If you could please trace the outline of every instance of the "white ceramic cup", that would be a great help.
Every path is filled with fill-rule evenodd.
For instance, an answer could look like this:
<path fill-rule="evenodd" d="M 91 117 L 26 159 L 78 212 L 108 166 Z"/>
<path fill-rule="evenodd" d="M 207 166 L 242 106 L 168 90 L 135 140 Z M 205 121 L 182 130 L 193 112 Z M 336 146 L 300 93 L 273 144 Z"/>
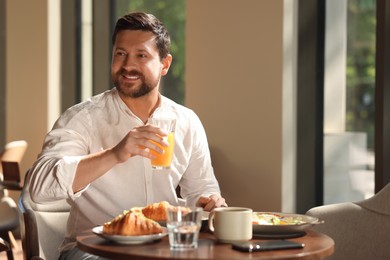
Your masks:
<path fill-rule="evenodd" d="M 252 221 L 252 216 L 253 210 L 249 208 L 239 207 L 220 207 L 222 208 L 217 208 L 210 212 L 208 224 L 209 228 L 214 234 L 217 239 L 222 242 L 242 241 L 246 241 L 251 239 L 253 230 Z"/>

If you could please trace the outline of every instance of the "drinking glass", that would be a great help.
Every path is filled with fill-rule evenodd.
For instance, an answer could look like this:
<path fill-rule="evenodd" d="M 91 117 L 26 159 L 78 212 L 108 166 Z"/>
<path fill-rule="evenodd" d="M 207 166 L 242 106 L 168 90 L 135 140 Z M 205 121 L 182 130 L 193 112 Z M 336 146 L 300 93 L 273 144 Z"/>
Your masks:
<path fill-rule="evenodd" d="M 171 207 L 167 209 L 167 225 L 169 236 L 170 250 L 183 250 L 194 249 L 198 247 L 198 243 L 199 231 L 201 227 L 203 210 L 201 207 Z"/>
<path fill-rule="evenodd" d="M 174 150 L 174 135 L 176 123 L 176 119 L 170 118 L 152 118 L 149 120 L 149 124 L 157 126 L 164 130 L 169 134 L 163 138 L 169 143 L 169 147 L 162 146 L 154 141 L 150 141 L 158 146 L 164 151 L 162 154 L 158 153 L 151 149 L 151 153 L 155 155 L 157 159 L 151 160 L 152 168 L 155 169 L 170 169 L 173 154 Z"/>

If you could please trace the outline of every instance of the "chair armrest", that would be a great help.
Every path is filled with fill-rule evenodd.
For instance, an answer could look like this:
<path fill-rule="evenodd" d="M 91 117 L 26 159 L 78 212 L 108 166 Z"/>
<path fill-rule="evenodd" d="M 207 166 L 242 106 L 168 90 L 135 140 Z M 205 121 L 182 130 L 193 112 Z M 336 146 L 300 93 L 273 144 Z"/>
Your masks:
<path fill-rule="evenodd" d="M 14 190 L 21 191 L 23 187 L 22 187 L 20 183 L 4 181 L 2 182 L 0 182 L 0 191 L 1 189 Z"/>
<path fill-rule="evenodd" d="M 0 237 L 0 252 L 7 251 L 10 249 L 8 242 L 4 240 Z"/>

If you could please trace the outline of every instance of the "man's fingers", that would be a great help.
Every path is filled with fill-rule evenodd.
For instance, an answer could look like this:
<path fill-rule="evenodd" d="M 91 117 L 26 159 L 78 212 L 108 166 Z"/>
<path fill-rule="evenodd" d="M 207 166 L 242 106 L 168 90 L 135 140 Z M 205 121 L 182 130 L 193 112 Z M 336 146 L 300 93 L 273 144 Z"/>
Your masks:
<path fill-rule="evenodd" d="M 227 205 L 224 198 L 223 198 L 218 195 L 214 194 L 207 198 L 205 197 L 201 197 L 198 199 L 197 206 L 201 206 L 206 211 L 210 211 L 214 209 L 215 208 L 222 207 L 226 207 Z"/>

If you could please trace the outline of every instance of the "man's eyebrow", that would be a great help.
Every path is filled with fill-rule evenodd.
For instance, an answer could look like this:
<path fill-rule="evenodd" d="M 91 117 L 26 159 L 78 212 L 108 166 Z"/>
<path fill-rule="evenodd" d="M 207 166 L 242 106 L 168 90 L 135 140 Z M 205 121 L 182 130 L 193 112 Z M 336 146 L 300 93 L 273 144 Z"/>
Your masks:
<path fill-rule="evenodd" d="M 148 50 L 144 48 L 140 48 L 135 50 L 138 52 L 148 52 Z"/>
<path fill-rule="evenodd" d="M 119 46 L 115 46 L 114 50 L 120 50 L 125 51 L 125 49 Z"/>
<path fill-rule="evenodd" d="M 135 52 L 140 53 L 150 53 L 150 51 L 146 48 L 142 48 L 144 47 L 135 49 Z M 114 49 L 114 51 L 122 51 L 127 52 L 126 48 L 125 47 L 117 46 Z"/>

